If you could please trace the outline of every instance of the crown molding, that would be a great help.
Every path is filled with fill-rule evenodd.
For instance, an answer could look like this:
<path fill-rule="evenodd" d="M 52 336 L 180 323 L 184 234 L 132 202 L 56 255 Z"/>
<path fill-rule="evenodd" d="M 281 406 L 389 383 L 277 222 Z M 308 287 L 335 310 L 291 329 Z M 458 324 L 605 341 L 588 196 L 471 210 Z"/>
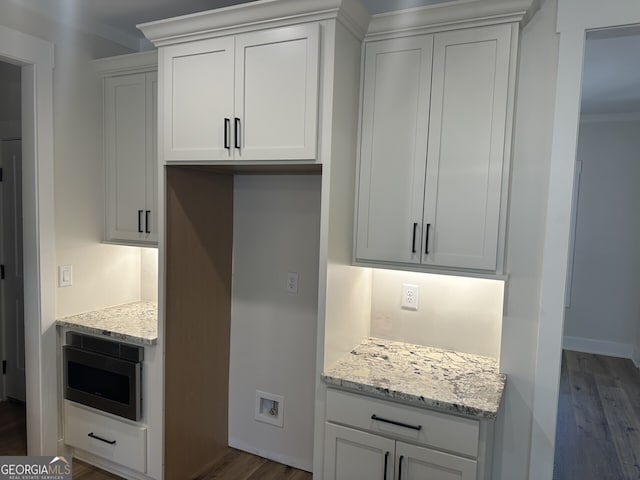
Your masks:
<path fill-rule="evenodd" d="M 359 0 L 261 0 L 253 2 L 137 25 L 146 37 L 157 47 L 189 41 L 245 32 L 265 28 L 270 28 L 289 24 L 336 19 L 345 25 L 353 34 L 362 40 L 366 32 L 370 17 L 368 12 Z"/>
<path fill-rule="evenodd" d="M 365 40 L 377 40 L 392 35 L 397 36 L 401 34 L 411 35 L 458 28 L 465 28 L 490 24 L 522 22 L 535 0 L 459 0 L 450 2 L 384 13 L 372 16 Z"/>
<path fill-rule="evenodd" d="M 105 76 L 136 73 L 157 70 L 158 61 L 157 51 L 148 51 L 150 52 L 135 53 L 99 59 L 93 61 L 96 70 L 100 75 Z"/>

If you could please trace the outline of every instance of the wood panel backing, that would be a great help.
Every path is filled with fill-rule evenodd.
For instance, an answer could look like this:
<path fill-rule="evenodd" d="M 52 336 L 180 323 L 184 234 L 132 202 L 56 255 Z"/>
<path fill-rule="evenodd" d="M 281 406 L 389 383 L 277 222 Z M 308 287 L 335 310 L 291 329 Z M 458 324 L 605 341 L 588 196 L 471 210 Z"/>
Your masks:
<path fill-rule="evenodd" d="M 226 450 L 228 439 L 228 399 L 233 219 L 233 176 L 177 167 L 166 167 L 166 289 L 165 368 L 164 390 L 165 400 L 165 480 L 179 480 L 190 478 Z"/>

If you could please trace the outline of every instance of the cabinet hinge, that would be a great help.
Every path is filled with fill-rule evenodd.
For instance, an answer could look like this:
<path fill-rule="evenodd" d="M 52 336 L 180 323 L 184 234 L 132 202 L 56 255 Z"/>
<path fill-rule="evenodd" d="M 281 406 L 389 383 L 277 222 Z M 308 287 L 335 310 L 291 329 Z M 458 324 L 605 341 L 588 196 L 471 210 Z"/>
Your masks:
<path fill-rule="evenodd" d="M 7 361 L 5 360 L 3 360 L 2 363 L 2 373 L 3 375 L 6 374 L 7 365 Z"/>

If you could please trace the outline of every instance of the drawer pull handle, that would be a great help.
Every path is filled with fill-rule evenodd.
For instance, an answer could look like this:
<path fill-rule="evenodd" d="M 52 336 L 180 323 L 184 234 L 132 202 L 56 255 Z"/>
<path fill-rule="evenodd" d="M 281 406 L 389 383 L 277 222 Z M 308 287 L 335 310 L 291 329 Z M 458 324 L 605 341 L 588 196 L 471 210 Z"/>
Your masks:
<path fill-rule="evenodd" d="M 419 431 L 422 429 L 422 425 L 412 425 L 396 421 L 383 418 L 378 416 L 374 414 L 372 414 L 370 419 L 377 421 L 385 423 L 393 424 L 394 425 Z"/>
<path fill-rule="evenodd" d="M 116 444 L 116 440 L 108 440 L 96 435 L 92 432 L 87 435 L 90 437 L 108 444 L 112 445 Z"/>

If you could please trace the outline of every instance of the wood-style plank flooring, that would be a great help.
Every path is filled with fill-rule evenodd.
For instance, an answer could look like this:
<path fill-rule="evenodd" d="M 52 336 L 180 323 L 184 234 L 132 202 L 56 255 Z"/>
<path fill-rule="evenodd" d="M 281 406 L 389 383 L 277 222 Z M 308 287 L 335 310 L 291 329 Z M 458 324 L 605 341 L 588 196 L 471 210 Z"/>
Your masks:
<path fill-rule="evenodd" d="M 199 475 L 196 480 L 311 480 L 312 476 L 310 473 L 303 471 L 234 449 L 228 448 L 227 452 L 209 466 L 206 471 Z M 24 404 L 16 402 L 0 402 L 0 456 L 15 455 L 26 455 L 26 417 Z M 73 480 L 120 480 L 120 477 L 73 458 Z"/>
<path fill-rule="evenodd" d="M 555 459 L 553 480 L 640 480 L 640 372 L 630 360 L 570 351 L 563 352 L 557 423 Z"/>

